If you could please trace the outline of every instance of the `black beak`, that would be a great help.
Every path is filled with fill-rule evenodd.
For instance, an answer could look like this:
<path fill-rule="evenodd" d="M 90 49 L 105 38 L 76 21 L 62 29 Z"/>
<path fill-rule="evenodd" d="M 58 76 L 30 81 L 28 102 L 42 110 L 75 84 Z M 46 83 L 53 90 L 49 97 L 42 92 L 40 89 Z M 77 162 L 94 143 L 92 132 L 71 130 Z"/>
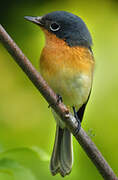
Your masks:
<path fill-rule="evenodd" d="M 27 20 L 32 22 L 38 25 L 42 26 L 43 25 L 42 20 L 42 16 L 36 17 L 28 16 L 23 17 Z"/>

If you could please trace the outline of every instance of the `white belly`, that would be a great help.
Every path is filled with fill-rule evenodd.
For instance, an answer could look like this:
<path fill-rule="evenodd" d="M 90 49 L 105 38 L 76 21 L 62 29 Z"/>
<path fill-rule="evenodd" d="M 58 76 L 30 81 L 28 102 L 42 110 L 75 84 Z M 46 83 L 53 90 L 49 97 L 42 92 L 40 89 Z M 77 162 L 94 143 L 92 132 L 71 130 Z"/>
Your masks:
<path fill-rule="evenodd" d="M 70 109 L 72 114 L 73 112 L 71 107 L 73 106 L 77 107 L 76 108 L 77 111 L 87 100 L 90 92 L 91 86 L 91 77 L 88 76 L 84 74 L 80 74 L 78 75 L 71 77 L 73 78 L 66 77 L 62 78 L 62 77 L 59 78 L 58 76 L 58 81 L 55 81 L 56 78 L 54 78 L 50 83 L 49 81 L 50 86 L 54 89 L 54 91 L 62 96 L 63 101 L 65 105 L 70 106 Z M 54 111 L 52 108 L 52 110 L 53 114 L 57 123 L 62 127 L 60 128 L 64 128 L 65 126 L 64 122 L 62 122 L 62 121 L 59 117 Z"/>
<path fill-rule="evenodd" d="M 91 77 L 87 76 L 89 75 L 81 74 L 79 72 L 79 74 L 72 76 L 71 77 L 66 74 L 66 75 L 62 77 L 62 74 L 58 75 L 58 78 L 55 77 L 48 82 L 49 84 L 56 93 L 61 95 L 64 103 L 65 104 L 68 106 L 75 106 L 79 109 L 83 104 L 84 103 L 86 102 L 90 92 L 91 86 Z"/>

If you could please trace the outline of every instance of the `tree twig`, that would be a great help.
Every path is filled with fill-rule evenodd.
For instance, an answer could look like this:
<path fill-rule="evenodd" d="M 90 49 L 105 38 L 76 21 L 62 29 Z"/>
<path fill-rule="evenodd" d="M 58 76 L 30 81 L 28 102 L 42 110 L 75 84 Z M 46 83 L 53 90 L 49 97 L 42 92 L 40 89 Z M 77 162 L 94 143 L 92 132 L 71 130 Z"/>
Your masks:
<path fill-rule="evenodd" d="M 78 133 L 75 133 L 77 129 L 78 125 L 77 121 L 76 120 L 69 111 L 63 103 L 57 103 L 57 97 L 55 93 L 52 90 L 33 66 L 29 60 L 27 58 L 22 52 L 20 49 L 11 38 L 7 33 L 2 26 L 1 24 L 0 27 L 0 40 L 1 42 L 17 63 L 25 73 L 47 101 L 56 112 L 66 124 L 68 128 L 72 133 L 75 137 L 86 153 L 92 161 L 102 176 L 105 180 L 118 180 L 118 179 L 109 165 L 102 155 L 83 129 L 82 127 Z"/>

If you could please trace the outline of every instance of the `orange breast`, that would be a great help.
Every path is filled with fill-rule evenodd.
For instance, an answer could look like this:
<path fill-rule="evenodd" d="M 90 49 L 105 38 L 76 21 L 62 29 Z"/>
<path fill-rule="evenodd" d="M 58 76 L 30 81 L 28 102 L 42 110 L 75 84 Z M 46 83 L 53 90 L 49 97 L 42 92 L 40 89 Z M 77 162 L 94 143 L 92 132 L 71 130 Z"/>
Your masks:
<path fill-rule="evenodd" d="M 92 72 L 93 70 L 94 65 L 94 61 L 92 53 L 90 52 L 88 48 L 84 47 L 70 47 L 62 40 L 58 38 L 54 35 L 50 33 L 46 30 L 42 30 L 45 32 L 46 38 L 46 44 L 42 52 L 40 60 L 40 69 L 44 76 L 53 76 L 60 71 L 64 71 L 66 69 L 70 71 L 70 73 L 82 72 L 87 73 L 87 74 Z"/>
<path fill-rule="evenodd" d="M 61 94 L 64 100 L 64 103 L 68 105 L 72 105 L 74 104 L 81 105 L 86 101 L 90 91 L 91 87 L 93 70 L 94 66 L 94 59 L 92 54 L 87 47 L 70 47 L 62 40 L 58 38 L 54 35 L 49 33 L 48 31 L 44 30 L 46 37 L 46 44 L 42 52 L 40 60 L 40 70 L 42 75 L 54 91 Z"/>

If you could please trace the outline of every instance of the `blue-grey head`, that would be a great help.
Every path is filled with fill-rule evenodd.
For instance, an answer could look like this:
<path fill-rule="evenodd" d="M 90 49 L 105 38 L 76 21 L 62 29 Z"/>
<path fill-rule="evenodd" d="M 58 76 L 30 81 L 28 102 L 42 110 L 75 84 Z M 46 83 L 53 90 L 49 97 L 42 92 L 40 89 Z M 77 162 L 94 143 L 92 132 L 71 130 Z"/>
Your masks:
<path fill-rule="evenodd" d="M 56 12 L 52 12 L 40 17 L 37 17 L 25 16 L 26 19 L 33 22 L 49 31 L 49 32 L 54 34 L 59 38 L 64 40 L 68 45 L 72 47 L 73 46 L 82 46 L 86 47 L 91 48 L 92 43 L 92 39 L 89 31 L 86 25 L 83 20 L 79 17 L 71 13 L 63 11 L 54 11 Z"/>

